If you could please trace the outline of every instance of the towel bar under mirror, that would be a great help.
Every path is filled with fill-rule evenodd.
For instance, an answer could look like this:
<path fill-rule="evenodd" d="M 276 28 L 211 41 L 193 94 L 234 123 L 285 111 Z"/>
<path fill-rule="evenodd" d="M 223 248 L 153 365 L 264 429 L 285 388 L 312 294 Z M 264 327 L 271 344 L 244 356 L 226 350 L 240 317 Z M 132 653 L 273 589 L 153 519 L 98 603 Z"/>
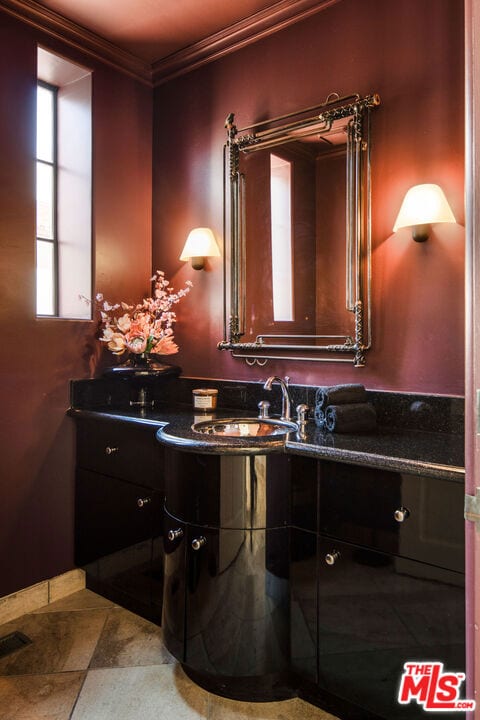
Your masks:
<path fill-rule="evenodd" d="M 224 338 L 217 347 L 249 361 L 275 359 L 352 361 L 356 367 L 364 366 L 366 351 L 371 347 L 371 245 L 370 222 L 370 112 L 381 103 L 378 94 L 342 96 L 333 93 L 324 103 L 238 129 L 232 113 L 226 120 L 227 142 L 225 146 L 224 215 L 226 246 L 224 256 L 225 291 Z"/>

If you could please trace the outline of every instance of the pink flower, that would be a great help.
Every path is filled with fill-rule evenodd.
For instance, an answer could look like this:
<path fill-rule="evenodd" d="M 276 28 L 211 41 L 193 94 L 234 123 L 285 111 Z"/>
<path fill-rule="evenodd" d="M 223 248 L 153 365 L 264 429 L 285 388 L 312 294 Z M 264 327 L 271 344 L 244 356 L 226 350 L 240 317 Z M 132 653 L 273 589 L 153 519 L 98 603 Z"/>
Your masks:
<path fill-rule="evenodd" d="M 103 335 L 100 339 L 101 342 L 108 342 L 112 339 L 114 332 L 111 327 L 108 325 L 104 328 L 103 333 Z"/>
<path fill-rule="evenodd" d="M 126 312 L 124 315 L 117 319 L 117 326 L 119 330 L 123 333 L 124 333 L 128 332 L 131 326 L 131 321 L 129 316 Z"/>
<path fill-rule="evenodd" d="M 150 333 L 150 329 L 149 325 L 150 317 L 144 313 L 139 313 L 131 322 L 130 326 L 128 331 L 131 336 L 139 335 L 146 336 Z"/>
<path fill-rule="evenodd" d="M 126 341 L 126 346 L 132 353 L 136 354 L 140 354 L 146 351 L 147 343 L 147 338 L 138 335 L 130 338 Z"/>
<path fill-rule="evenodd" d="M 177 345 L 173 342 L 172 336 L 165 336 L 158 341 L 156 345 L 153 346 L 152 351 L 153 353 L 161 355 L 166 355 L 173 354 L 177 353 L 179 349 Z"/>
<path fill-rule="evenodd" d="M 120 355 L 124 353 L 126 349 L 125 337 L 120 333 L 112 333 L 107 346 L 112 353 L 116 355 Z"/>
<path fill-rule="evenodd" d="M 157 270 L 152 279 L 154 285 L 152 297 L 146 298 L 134 305 L 130 305 L 124 302 L 112 304 L 104 298 L 103 293 L 97 293 L 96 298 L 100 312 L 100 326 L 101 334 L 100 341 L 106 343 L 109 350 L 116 355 L 122 354 L 127 350 L 135 354 L 148 353 L 152 352 L 164 355 L 178 353 L 178 347 L 173 340 L 173 332 L 172 328 L 176 321 L 176 314 L 173 310 L 173 305 L 177 304 L 190 290 L 192 283 L 187 281 L 184 287 L 175 293 L 169 282 L 165 277 L 163 272 Z"/>

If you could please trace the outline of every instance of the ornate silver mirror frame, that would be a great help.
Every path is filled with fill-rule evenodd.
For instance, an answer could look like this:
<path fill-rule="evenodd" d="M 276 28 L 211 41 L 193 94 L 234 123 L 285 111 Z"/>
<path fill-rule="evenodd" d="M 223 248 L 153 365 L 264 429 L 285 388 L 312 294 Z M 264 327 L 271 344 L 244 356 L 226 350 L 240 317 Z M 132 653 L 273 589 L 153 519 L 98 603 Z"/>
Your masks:
<path fill-rule="evenodd" d="M 244 358 L 248 364 L 264 364 L 270 359 L 349 362 L 352 354 L 355 367 L 365 366 L 365 354 L 371 345 L 371 244 L 370 221 L 370 110 L 380 104 L 379 95 L 373 94 L 362 97 L 358 94 L 343 97 L 333 94 L 322 104 L 275 118 L 238 130 L 234 123 L 234 114 L 229 115 L 226 122 L 227 140 L 224 149 L 224 234 L 226 244 L 224 259 L 224 340 L 218 343 L 218 349 L 231 351 L 233 357 Z M 275 333 L 256 334 L 252 342 L 242 342 L 246 325 L 247 256 L 246 251 L 246 186 L 250 180 L 240 167 L 240 157 L 263 149 L 278 148 L 287 143 L 320 140 L 332 145 L 329 135 L 339 134 L 339 126 L 344 135 L 342 152 L 345 158 L 345 259 L 346 310 L 352 314 L 352 333 L 331 335 Z"/>

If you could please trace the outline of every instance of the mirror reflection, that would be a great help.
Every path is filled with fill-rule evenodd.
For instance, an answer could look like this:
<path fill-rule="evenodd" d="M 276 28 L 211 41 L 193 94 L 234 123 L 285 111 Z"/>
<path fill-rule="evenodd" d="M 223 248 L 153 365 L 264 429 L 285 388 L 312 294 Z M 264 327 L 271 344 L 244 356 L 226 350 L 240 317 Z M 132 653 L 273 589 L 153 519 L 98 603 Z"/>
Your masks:
<path fill-rule="evenodd" d="M 370 342 L 370 249 L 369 226 L 369 111 L 380 103 L 377 95 L 361 98 L 357 95 L 346 98 L 330 97 L 322 106 L 272 120 L 238 131 L 233 122 L 233 115 L 227 117 L 229 170 L 225 196 L 226 221 L 230 231 L 230 254 L 227 272 L 230 276 L 229 306 L 226 310 L 226 339 L 218 345 L 251 362 L 280 357 L 315 360 L 327 358 L 350 362 L 352 353 L 355 365 L 363 365 Z"/>

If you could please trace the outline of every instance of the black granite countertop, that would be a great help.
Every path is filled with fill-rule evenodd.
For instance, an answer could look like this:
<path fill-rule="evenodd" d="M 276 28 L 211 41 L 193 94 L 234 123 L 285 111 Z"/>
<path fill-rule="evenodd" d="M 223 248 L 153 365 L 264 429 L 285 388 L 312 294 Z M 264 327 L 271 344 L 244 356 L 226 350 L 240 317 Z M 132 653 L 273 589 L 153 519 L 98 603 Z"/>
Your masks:
<path fill-rule="evenodd" d="M 285 448 L 285 435 L 275 436 L 269 438 L 215 437 L 192 431 L 192 425 L 196 422 L 212 419 L 251 417 L 251 413 L 226 411 L 219 410 L 214 413 L 193 413 L 192 409 L 177 408 L 173 410 L 168 407 L 164 409 L 114 410 L 109 408 L 90 410 L 70 409 L 69 414 L 74 417 L 116 419 L 120 421 L 153 426 L 156 430 L 157 437 L 160 443 L 189 452 L 197 452 L 207 454 L 264 454 L 272 452 L 283 452 Z"/>
<path fill-rule="evenodd" d="M 427 476 L 464 481 L 464 443 L 463 436 L 445 433 L 394 429 L 378 428 L 375 433 L 358 435 L 329 433 L 318 429 L 312 422 L 306 426 L 306 438 L 300 439 L 291 433 L 286 442 L 286 448 L 288 452 L 357 465 L 361 465 Z"/>
<path fill-rule="evenodd" d="M 74 417 L 89 417 L 115 419 L 123 422 L 149 425 L 156 429 L 157 439 L 163 444 L 190 452 L 214 454 L 263 454 L 271 452 L 284 452 L 333 461 L 461 481 L 464 480 L 464 447 L 463 436 L 459 434 L 416 430 L 378 428 L 375 433 L 358 435 L 329 433 L 319 430 L 313 422 L 308 423 L 302 436 L 296 432 L 270 438 L 225 438 L 200 434 L 190 429 L 194 422 L 208 418 L 246 417 L 253 414 L 239 411 L 218 410 L 213 414 L 194 413 L 191 408 L 159 407 L 154 409 L 126 410 L 116 410 L 110 407 L 89 409 L 70 409 L 69 414 Z"/>

